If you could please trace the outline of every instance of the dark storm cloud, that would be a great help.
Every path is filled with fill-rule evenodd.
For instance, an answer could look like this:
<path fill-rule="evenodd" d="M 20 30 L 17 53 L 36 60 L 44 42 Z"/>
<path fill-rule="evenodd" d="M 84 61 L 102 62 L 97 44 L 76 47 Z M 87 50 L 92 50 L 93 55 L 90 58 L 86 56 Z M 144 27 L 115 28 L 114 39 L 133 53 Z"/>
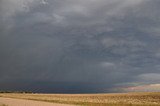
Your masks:
<path fill-rule="evenodd" d="M 69 92 L 73 91 L 74 92 L 105 92 L 118 85 L 128 84 L 140 82 L 145 83 L 159 83 L 160 81 L 158 78 L 160 73 L 159 70 L 160 57 L 159 40 L 160 40 L 159 31 L 160 26 L 159 21 L 159 0 L 153 0 L 108 0 L 50 0 L 0 0 L 0 14 L 1 20 L 0 31 L 0 50 L 1 48 L 0 57 L 0 83 L 3 88 L 16 89 L 34 90 L 37 88 L 43 87 L 38 91 L 45 92 Z M 14 85 L 11 83 L 17 83 Z"/>

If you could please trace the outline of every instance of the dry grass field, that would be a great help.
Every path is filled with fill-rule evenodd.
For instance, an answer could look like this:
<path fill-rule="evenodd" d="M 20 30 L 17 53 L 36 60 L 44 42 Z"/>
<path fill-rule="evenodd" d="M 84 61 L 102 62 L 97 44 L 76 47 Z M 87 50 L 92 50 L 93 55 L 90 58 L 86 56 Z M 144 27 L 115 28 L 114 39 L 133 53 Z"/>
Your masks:
<path fill-rule="evenodd" d="M 43 101 L 56 103 L 71 104 L 87 106 L 160 106 L 160 93 L 130 93 L 112 94 L 24 94 L 6 93 L 4 94 L 0 94 L 0 97 L 4 97 L 17 98 L 30 100 Z"/>

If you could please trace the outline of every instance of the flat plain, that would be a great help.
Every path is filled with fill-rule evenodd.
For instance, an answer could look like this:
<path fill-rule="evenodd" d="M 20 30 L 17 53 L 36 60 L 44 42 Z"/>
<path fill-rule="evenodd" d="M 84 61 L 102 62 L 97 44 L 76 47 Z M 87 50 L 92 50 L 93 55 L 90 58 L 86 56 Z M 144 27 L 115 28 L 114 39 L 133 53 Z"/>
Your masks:
<path fill-rule="evenodd" d="M 29 100 L 42 101 L 54 103 L 71 104 L 75 105 L 88 106 L 160 106 L 160 93 L 156 92 L 152 93 L 123 93 L 115 94 L 117 93 L 111 94 L 24 94 L 8 93 L 4 93 L 0 94 L 0 97 L 7 98 L 11 98 L 24 99 Z"/>
<path fill-rule="evenodd" d="M 6 104 L 4 105 L 0 105 L 1 106 L 76 106 L 74 105 L 66 104 L 54 103 L 39 101 L 29 100 L 21 99 L 7 98 L 0 97 L 0 101 L 2 104 Z"/>

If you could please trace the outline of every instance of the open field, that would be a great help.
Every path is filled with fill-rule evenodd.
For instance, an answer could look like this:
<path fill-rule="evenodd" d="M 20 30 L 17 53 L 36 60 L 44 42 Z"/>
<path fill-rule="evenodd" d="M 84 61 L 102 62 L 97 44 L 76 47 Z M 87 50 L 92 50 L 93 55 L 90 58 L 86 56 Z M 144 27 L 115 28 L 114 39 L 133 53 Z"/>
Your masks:
<path fill-rule="evenodd" d="M 1 106 L 76 106 L 74 105 L 64 104 L 54 103 L 39 101 L 27 100 L 21 99 L 7 98 L 0 97 L 0 102 L 3 104 L 7 104 L 5 105 L 0 105 Z"/>
<path fill-rule="evenodd" d="M 160 106 L 160 93 L 130 93 L 112 94 L 24 94 L 6 93 L 4 94 L 0 94 L 1 97 L 17 98 L 22 99 L 32 100 L 41 101 L 51 102 L 55 103 L 72 104 L 78 105 L 91 106 Z"/>

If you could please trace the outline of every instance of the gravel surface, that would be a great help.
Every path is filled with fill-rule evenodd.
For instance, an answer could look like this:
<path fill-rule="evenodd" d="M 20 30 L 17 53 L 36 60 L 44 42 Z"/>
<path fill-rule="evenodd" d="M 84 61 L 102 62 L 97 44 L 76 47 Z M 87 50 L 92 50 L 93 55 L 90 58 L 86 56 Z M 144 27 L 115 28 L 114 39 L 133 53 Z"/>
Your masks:
<path fill-rule="evenodd" d="M 74 105 L 63 104 L 51 103 L 38 101 L 26 100 L 19 99 L 7 98 L 0 97 L 0 103 L 4 104 L 8 106 L 76 106 Z"/>

